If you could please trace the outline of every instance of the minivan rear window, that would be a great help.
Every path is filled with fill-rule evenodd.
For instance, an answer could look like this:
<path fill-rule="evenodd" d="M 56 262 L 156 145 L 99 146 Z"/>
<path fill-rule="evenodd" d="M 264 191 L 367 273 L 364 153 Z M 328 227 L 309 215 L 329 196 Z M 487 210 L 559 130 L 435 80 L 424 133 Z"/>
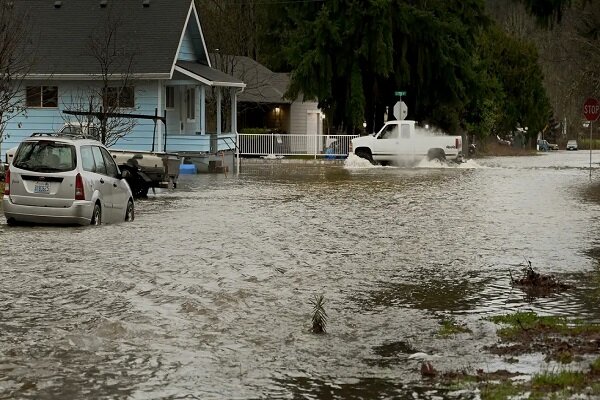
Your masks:
<path fill-rule="evenodd" d="M 76 166 L 76 151 L 74 146 L 69 144 L 53 141 L 41 140 L 39 141 L 30 141 L 22 142 L 17 151 L 13 163 L 14 167 L 26 170 L 40 172 L 62 172 L 74 170 Z"/>

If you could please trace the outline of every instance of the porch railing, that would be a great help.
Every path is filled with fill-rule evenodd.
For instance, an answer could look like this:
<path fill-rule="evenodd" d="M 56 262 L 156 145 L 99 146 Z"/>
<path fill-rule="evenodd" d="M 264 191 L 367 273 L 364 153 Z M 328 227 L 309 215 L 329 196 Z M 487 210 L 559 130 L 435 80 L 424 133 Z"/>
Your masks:
<path fill-rule="evenodd" d="M 352 139 L 358 137 L 357 135 L 315 135 L 293 134 L 278 134 L 274 133 L 266 134 L 241 134 L 239 136 L 239 151 L 241 156 L 269 156 L 267 155 L 282 156 L 305 155 L 320 157 L 348 156 L 350 144 Z"/>

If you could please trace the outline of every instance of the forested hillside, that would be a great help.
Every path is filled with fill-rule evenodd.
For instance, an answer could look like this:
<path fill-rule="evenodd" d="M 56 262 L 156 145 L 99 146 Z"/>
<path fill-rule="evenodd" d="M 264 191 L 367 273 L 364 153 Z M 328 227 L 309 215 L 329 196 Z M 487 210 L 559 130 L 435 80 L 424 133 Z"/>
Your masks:
<path fill-rule="evenodd" d="M 342 132 L 360 132 L 365 121 L 369 132 L 382 125 L 385 110 L 397 101 L 395 91 L 406 91 L 410 118 L 453 132 L 473 134 L 481 140 L 489 136 L 506 135 L 520 127 L 527 127 L 529 137 L 565 118 L 575 130 L 580 124 L 582 98 L 599 92 L 600 38 L 600 0 L 470 0 L 450 2 L 444 0 L 412 1 L 391 0 L 381 1 L 339 0 L 282 2 L 265 0 L 231 1 L 202 0 L 198 3 L 209 51 L 222 55 L 247 55 L 278 71 L 291 72 L 292 82 L 287 95 L 292 98 L 301 93 L 307 98 L 317 99 L 335 130 Z"/>

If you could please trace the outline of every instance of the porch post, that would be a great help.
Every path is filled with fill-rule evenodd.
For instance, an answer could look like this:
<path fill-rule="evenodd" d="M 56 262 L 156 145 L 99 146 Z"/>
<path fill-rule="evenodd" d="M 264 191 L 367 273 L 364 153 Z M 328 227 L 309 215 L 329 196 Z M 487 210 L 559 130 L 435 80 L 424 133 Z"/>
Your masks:
<path fill-rule="evenodd" d="M 240 170 L 240 139 L 237 127 L 237 102 L 238 88 L 232 88 L 231 91 L 232 92 L 231 99 L 231 105 L 232 121 L 231 125 L 232 129 L 232 135 L 235 135 L 235 149 L 236 167 L 236 171 L 239 176 Z"/>
<path fill-rule="evenodd" d="M 234 88 L 230 88 L 231 98 L 231 134 L 236 134 L 237 130 L 237 90 Z"/>
<path fill-rule="evenodd" d="M 165 93 L 164 85 L 162 80 L 158 80 L 157 85 L 157 105 L 158 115 L 162 117 L 164 108 L 163 105 L 163 97 Z M 160 121 L 154 121 L 155 124 L 157 124 L 156 129 L 157 141 L 157 145 L 156 149 L 161 150 L 163 147 L 163 123 Z"/>
<path fill-rule="evenodd" d="M 206 134 L 206 123 L 205 112 L 206 112 L 205 108 L 206 98 L 205 87 L 204 85 L 200 85 L 199 94 L 200 98 L 199 102 L 200 106 L 200 113 L 199 130 L 203 136 Z"/>
<path fill-rule="evenodd" d="M 221 87 L 217 87 L 217 135 L 220 135 L 222 132 L 222 115 L 221 111 L 222 103 L 222 98 Z"/>

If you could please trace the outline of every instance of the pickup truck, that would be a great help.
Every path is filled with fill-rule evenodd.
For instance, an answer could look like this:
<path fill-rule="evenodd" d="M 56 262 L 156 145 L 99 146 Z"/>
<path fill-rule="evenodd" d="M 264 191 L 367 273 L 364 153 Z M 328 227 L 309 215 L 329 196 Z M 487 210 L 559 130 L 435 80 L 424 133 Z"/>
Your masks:
<path fill-rule="evenodd" d="M 460 136 L 438 135 L 416 132 L 415 121 L 405 120 L 388 121 L 376 134 L 356 138 L 352 140 L 350 152 L 375 164 L 394 164 L 399 165 L 414 164 L 425 158 L 429 160 L 436 159 L 442 161 L 448 160 L 458 162 L 463 162 L 462 149 L 462 140 Z"/>

